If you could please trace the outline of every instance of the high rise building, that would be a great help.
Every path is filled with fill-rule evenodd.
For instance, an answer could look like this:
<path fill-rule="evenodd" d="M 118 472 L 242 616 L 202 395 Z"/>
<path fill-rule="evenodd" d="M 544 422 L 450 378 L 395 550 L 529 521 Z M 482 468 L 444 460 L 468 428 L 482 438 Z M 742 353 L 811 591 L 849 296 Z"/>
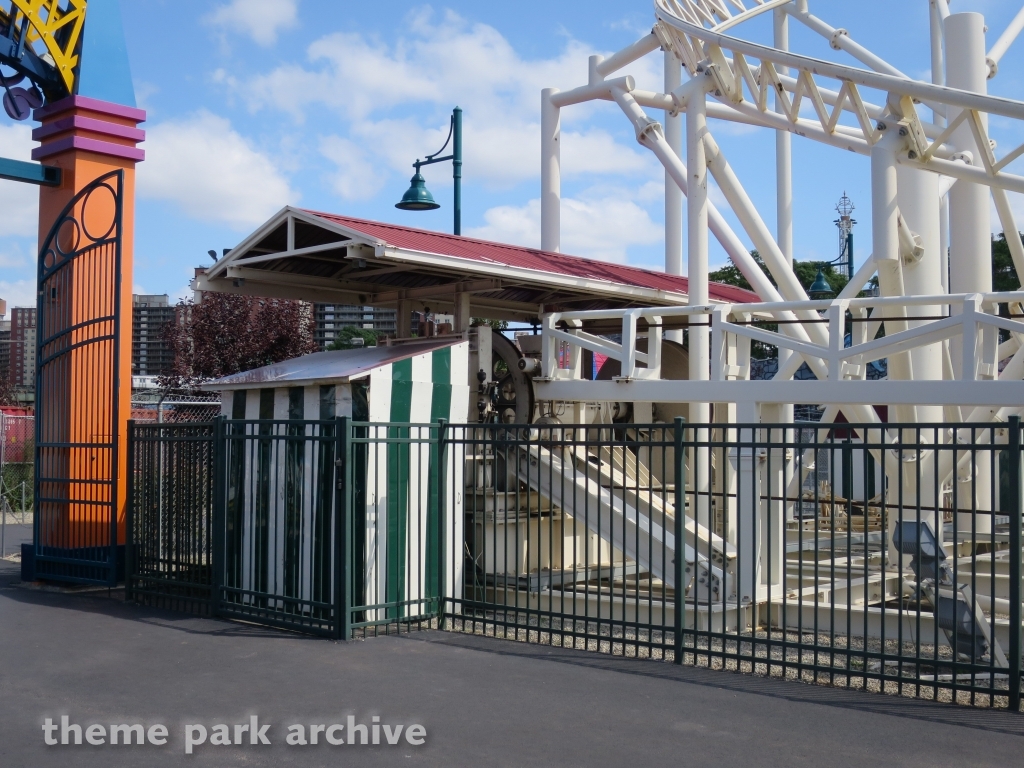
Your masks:
<path fill-rule="evenodd" d="M 4 379 L 9 376 L 10 366 L 10 320 L 6 318 L 7 310 L 6 301 L 0 298 L 0 379 Z"/>
<path fill-rule="evenodd" d="M 10 338 L 10 374 L 12 383 L 15 387 L 34 388 L 35 384 L 36 362 L 36 308 L 14 307 L 11 311 Z"/>
<path fill-rule="evenodd" d="M 374 330 L 382 335 L 394 336 L 397 330 L 396 317 L 396 310 L 367 307 L 316 303 L 313 308 L 316 326 L 315 337 L 319 347 L 324 348 L 332 342 L 338 330 L 347 327 L 354 327 Z"/>
<path fill-rule="evenodd" d="M 132 352 L 132 376 L 157 376 L 168 373 L 174 361 L 164 337 L 164 331 L 167 325 L 175 320 L 175 308 L 169 304 L 168 295 L 133 295 Z"/>

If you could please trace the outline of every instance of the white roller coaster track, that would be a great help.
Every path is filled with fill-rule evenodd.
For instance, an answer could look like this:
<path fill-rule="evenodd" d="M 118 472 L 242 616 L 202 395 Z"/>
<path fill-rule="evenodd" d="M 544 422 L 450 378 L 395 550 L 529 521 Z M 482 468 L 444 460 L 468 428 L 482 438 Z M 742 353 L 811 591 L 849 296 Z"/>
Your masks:
<path fill-rule="evenodd" d="M 691 222 L 688 247 L 691 306 L 683 311 L 632 310 L 602 314 L 602 319 L 622 319 L 624 336 L 619 347 L 582 331 L 588 313 L 553 314 L 545 318 L 546 356 L 537 389 L 540 399 L 602 400 L 610 385 L 580 381 L 574 370 L 557 368 L 557 341 L 622 359 L 624 371 L 616 399 L 701 403 L 713 387 L 720 403 L 814 402 L 833 405 L 858 421 L 877 421 L 870 404 L 894 404 L 899 421 L 1005 418 L 1024 404 L 1024 294 L 992 293 L 988 267 L 988 195 L 992 197 L 1003 231 L 1019 231 L 1006 194 L 1024 192 L 1024 177 L 1008 169 L 1024 152 L 1024 142 L 998 154 L 988 132 L 989 117 L 1024 121 L 1024 102 L 986 95 L 984 83 L 1024 24 L 1024 9 L 988 53 L 976 45 L 979 16 L 950 16 L 945 0 L 932 0 L 934 82 L 915 81 L 808 11 L 806 0 L 654 0 L 656 24 L 651 34 L 609 58 L 591 57 L 589 83 L 571 91 L 543 93 L 542 247 L 558 250 L 559 195 L 558 121 L 561 108 L 596 99 L 615 101 L 634 126 L 639 143 L 652 151 L 667 169 L 666 197 L 699 185 L 684 205 Z M 873 253 L 834 302 L 810 302 L 791 268 L 792 245 L 773 235 L 765 218 L 754 206 L 707 123 L 707 117 L 762 126 L 785 138 L 794 135 L 871 158 L 872 171 Z M 634 350 L 638 324 L 675 314 L 704 316 L 711 328 L 691 328 L 691 384 L 663 386 L 656 366 Z M 710 307 L 707 301 L 707 229 L 712 232 L 765 304 Z M 794 18 L 870 68 L 862 69 L 785 51 L 787 19 Z M 638 59 L 660 49 L 666 58 L 666 85 L 674 84 L 671 71 L 681 65 L 690 79 L 663 92 L 641 91 L 625 70 Z M 946 28 L 957 40 L 950 50 L 981 53 L 955 67 L 982 73 L 968 89 L 943 84 L 941 50 Z M 785 359 L 773 382 L 749 382 L 749 342 L 777 345 Z M 749 241 L 759 251 L 776 285 L 767 281 L 742 240 L 706 196 L 707 171 L 715 179 Z M 724 33 L 765 12 L 775 15 L 776 48 Z M 889 360 L 889 386 L 865 380 L 865 363 L 884 357 Z M 681 250 L 681 219 L 666 205 L 666 244 Z M 877 271 L 882 295 L 874 299 L 854 298 Z M 1016 237 L 1007 238 L 1017 272 L 1024 275 L 1024 248 Z M 818 382 L 789 382 L 803 361 L 817 374 Z M 780 190 L 791 189 L 789 158 L 779 155 Z M 850 348 L 843 347 L 846 313 L 858 319 Z M 746 324 L 755 318 L 784 321 L 777 333 Z M 777 232 L 792 229 L 792 211 L 782 212 L 781 198 Z M 651 331 L 650 360 L 658 360 L 661 332 Z M 647 114 L 651 108 L 665 111 L 664 125 Z M 947 239 L 952 253 L 945 280 Z M 883 323 L 886 337 L 874 338 Z M 688 141 L 680 141 L 684 121 Z"/>

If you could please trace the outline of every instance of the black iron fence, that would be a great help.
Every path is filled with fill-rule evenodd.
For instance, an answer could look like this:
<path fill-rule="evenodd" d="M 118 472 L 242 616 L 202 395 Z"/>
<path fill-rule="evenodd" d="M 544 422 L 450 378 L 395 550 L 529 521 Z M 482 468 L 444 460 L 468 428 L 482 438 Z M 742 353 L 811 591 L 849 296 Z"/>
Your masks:
<path fill-rule="evenodd" d="M 429 622 L 441 612 L 441 593 L 444 468 L 439 425 L 366 425 L 340 419 L 326 421 L 216 420 L 212 422 L 176 424 L 131 423 L 126 587 L 128 598 L 172 608 L 229 617 L 337 638 Z"/>
<path fill-rule="evenodd" d="M 451 425 L 365 424 L 348 421 L 217 421 L 205 424 L 133 425 L 127 587 L 132 598 L 340 638 L 424 626 L 944 701 L 1019 709 L 1021 677 L 1021 437 L 1019 420 L 987 425 L 651 425 Z"/>

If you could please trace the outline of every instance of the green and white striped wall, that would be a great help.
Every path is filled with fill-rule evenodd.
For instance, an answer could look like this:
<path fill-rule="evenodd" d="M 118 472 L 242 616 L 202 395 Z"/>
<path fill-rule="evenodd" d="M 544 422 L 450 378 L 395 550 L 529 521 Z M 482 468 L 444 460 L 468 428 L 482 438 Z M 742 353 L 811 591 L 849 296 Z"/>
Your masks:
<path fill-rule="evenodd" d="M 367 461 L 365 505 L 365 590 L 367 605 L 391 605 L 368 616 L 366 620 L 404 616 L 422 599 L 435 594 L 440 574 L 438 536 L 445 536 L 446 551 L 463 542 L 463 467 L 449 455 L 446 474 L 444 530 L 440 530 L 442 515 L 437 503 L 438 449 L 433 442 L 415 442 L 430 435 L 426 430 L 393 426 L 386 429 L 371 427 L 377 438 L 389 438 L 386 444 L 371 445 Z M 467 423 L 470 396 L 467 342 L 399 361 L 371 372 L 369 390 L 370 423 L 411 424 L 430 424 L 442 419 L 461 424 Z M 456 585 L 462 583 L 461 558 L 446 558 L 445 594 L 451 596 Z"/>
<path fill-rule="evenodd" d="M 448 456 L 445 495 L 437 487 L 439 452 L 427 426 L 443 419 L 463 425 L 469 418 L 468 342 L 458 342 L 374 368 L 355 380 L 325 381 L 299 386 L 272 386 L 224 392 L 221 413 L 232 419 L 288 421 L 328 420 L 345 415 L 371 424 L 362 430 L 381 442 L 356 447 L 356 545 L 364 560 L 354 602 L 383 607 L 367 610 L 366 620 L 419 613 L 420 601 L 435 596 L 442 579 L 446 596 L 462 583 L 461 558 L 448 556 L 443 574 L 438 544 L 443 536 L 447 552 L 463 545 L 463 467 Z M 331 590 L 323 568 L 307 564 L 330 562 L 333 450 L 329 440 L 282 441 L 254 439 L 271 428 L 250 424 L 251 440 L 237 441 L 229 487 L 228 586 L 313 601 L 327 600 Z M 294 435 L 313 436 L 314 425 L 296 426 Z M 446 498 L 443 511 L 438 499 Z M 284 434 L 279 425 L 273 433 Z"/>

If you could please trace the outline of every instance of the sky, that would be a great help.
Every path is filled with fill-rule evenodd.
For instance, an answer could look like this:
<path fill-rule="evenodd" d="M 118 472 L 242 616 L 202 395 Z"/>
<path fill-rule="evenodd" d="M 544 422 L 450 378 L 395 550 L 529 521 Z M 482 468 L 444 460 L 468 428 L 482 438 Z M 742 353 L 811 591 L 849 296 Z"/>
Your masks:
<path fill-rule="evenodd" d="M 121 5 L 137 101 L 147 114 L 146 160 L 138 166 L 134 291 L 186 297 L 194 266 L 211 264 L 207 251 L 233 247 L 285 204 L 441 231 L 452 231 L 450 165 L 425 167 L 426 183 L 442 207 L 434 212 L 404 212 L 393 207 L 408 186 L 413 161 L 442 147 L 454 105 L 464 109 L 463 234 L 535 247 L 539 245 L 540 89 L 585 85 L 589 54 L 610 54 L 648 33 L 655 18 L 650 0 L 521 0 L 515 3 L 303 0 L 132 0 Z M 565 253 L 659 269 L 664 265 L 664 173 L 652 155 L 637 143 L 632 127 L 614 105 L 601 103 L 566 108 L 562 115 L 562 249 Z M 866 255 L 870 239 L 869 160 L 797 138 L 794 142 L 795 258 L 829 261 L 838 255 L 835 204 L 845 191 L 854 202 L 859 257 Z M 928 0 L 810 0 L 810 10 L 913 77 L 929 79 Z M 0 296 L 12 306 L 34 306 L 37 189 L 0 179 Z M 775 229 L 774 133 L 712 120 L 710 128 L 762 216 Z M 953 10 L 985 13 L 990 46 L 1020 7 L 1019 0 L 953 0 Z M 989 92 L 1024 101 L 1024 40 L 1004 57 Z M 0 113 L 0 156 L 30 160 L 32 122 L 15 123 Z M 792 50 L 844 63 L 855 62 L 792 22 Z M 660 52 L 624 69 L 642 89 L 663 90 Z M 1003 146 L 1024 141 L 1024 126 L 993 120 L 991 133 Z M 741 37 L 770 43 L 769 17 L 740 27 Z M 711 266 L 723 265 L 727 258 L 712 238 Z M 1013 203 L 1024 222 L 1024 201 Z M 1021 174 L 1024 160 L 1010 167 Z"/>

